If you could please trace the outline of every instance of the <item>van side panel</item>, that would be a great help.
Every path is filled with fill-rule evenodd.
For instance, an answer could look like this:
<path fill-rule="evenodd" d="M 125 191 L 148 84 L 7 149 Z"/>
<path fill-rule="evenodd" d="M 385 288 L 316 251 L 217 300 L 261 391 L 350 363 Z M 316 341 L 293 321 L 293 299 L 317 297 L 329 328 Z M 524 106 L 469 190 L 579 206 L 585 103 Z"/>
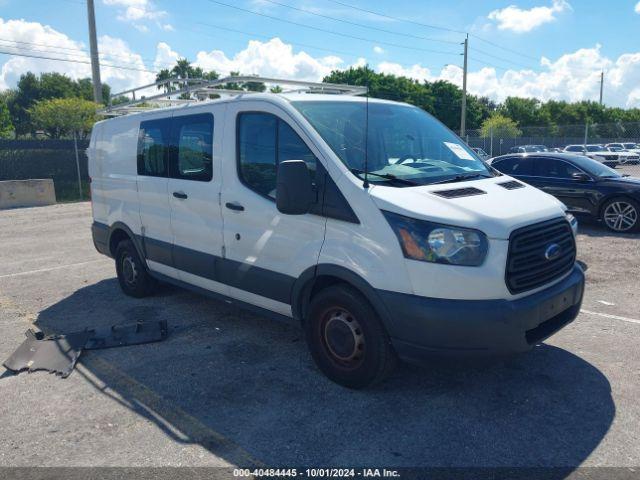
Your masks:
<path fill-rule="evenodd" d="M 93 127 L 89 146 L 87 150 L 88 164 L 88 173 L 91 180 L 90 187 L 90 194 L 92 209 L 93 219 L 99 222 L 106 220 L 106 211 L 103 199 L 100 195 L 100 190 L 96 188 L 96 181 L 102 177 L 102 163 L 103 153 L 98 149 L 103 133 L 103 126 L 104 122 L 98 122 Z"/>
<path fill-rule="evenodd" d="M 92 179 L 92 199 L 94 206 L 94 221 L 110 226 L 117 222 L 121 222 L 128 226 L 134 234 L 140 234 L 140 225 L 136 178 L 137 174 L 137 141 L 139 120 L 127 116 L 101 122 L 97 133 L 94 159 L 90 159 L 90 172 Z"/>

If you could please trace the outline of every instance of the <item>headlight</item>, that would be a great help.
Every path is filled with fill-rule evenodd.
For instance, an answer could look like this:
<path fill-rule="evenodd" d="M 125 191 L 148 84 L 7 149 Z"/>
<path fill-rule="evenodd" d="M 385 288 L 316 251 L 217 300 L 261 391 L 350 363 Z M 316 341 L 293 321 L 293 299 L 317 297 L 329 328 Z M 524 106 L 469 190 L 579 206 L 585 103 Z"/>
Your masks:
<path fill-rule="evenodd" d="M 570 213 L 566 213 L 566 218 L 570 225 L 575 236 L 577 234 L 578 228 L 578 222 L 574 215 Z"/>
<path fill-rule="evenodd" d="M 486 235 L 479 231 L 475 230 L 445 225 L 414 219 L 390 212 L 382 211 L 397 237 L 402 248 L 404 256 L 410 259 L 428 262 L 466 266 L 478 266 L 482 264 L 488 251 L 488 241 Z"/>

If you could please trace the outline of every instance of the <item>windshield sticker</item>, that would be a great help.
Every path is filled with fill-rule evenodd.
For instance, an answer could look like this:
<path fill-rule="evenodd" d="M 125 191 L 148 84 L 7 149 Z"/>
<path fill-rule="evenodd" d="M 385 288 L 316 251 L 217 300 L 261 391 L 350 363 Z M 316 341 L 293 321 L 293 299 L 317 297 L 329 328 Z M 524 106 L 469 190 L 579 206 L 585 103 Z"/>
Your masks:
<path fill-rule="evenodd" d="M 458 158 L 466 160 L 471 160 L 471 161 L 475 160 L 470 153 L 465 150 L 461 145 L 449 142 L 443 142 Z"/>

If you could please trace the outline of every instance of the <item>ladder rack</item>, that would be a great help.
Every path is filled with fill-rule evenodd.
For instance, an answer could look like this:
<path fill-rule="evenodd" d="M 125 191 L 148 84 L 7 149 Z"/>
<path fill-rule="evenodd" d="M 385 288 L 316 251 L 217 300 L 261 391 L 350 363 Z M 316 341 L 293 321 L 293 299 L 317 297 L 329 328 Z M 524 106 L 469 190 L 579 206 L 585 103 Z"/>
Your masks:
<path fill-rule="evenodd" d="M 224 88 L 230 84 L 259 84 L 277 86 L 283 89 L 281 93 L 317 93 L 347 95 L 361 95 L 367 93 L 367 87 L 332 83 L 302 81 L 253 76 L 231 76 L 210 81 L 202 78 L 182 78 L 176 77 L 163 80 L 115 93 L 110 95 L 108 107 L 99 111 L 100 115 L 111 116 L 124 115 L 163 107 L 181 105 L 213 100 L 211 96 L 215 98 L 263 93 L 249 90 Z M 124 96 L 130 99 L 126 102 L 113 105 L 113 100 Z M 149 89 L 164 90 L 163 92 L 149 95 Z M 152 103 L 153 107 L 139 106 L 146 103 Z"/>

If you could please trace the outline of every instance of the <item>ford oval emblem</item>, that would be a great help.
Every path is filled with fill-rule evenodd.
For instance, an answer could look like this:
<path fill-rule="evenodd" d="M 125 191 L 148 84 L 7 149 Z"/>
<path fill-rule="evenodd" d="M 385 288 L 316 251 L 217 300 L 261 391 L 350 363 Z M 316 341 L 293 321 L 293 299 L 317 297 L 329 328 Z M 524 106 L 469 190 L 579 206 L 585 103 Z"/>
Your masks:
<path fill-rule="evenodd" d="M 547 260 L 552 260 L 556 258 L 560 255 L 561 251 L 561 246 L 555 243 L 551 243 L 553 244 L 548 245 L 545 251 L 544 255 Z"/>

